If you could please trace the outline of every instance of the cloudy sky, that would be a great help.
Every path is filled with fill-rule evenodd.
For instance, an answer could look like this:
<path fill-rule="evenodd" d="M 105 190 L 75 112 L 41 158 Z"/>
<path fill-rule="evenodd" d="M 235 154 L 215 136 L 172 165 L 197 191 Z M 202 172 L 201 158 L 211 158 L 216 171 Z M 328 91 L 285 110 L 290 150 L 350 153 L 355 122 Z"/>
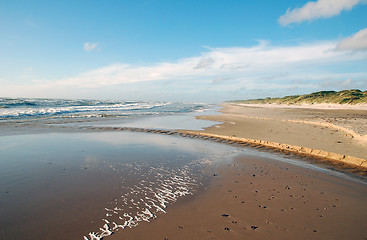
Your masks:
<path fill-rule="evenodd" d="M 367 91 L 367 0 L 283 0 L 279 1 L 265 0 L 252 1 L 238 0 L 227 1 L 223 0 L 153 0 L 141 1 L 137 0 L 105 1 L 92 0 L 68 1 L 13 0 L 0 2 L 0 97 L 38 97 L 176 101 L 201 102 L 218 102 L 226 100 L 281 96 L 308 93 L 321 90 L 337 90 L 357 88 Z"/>

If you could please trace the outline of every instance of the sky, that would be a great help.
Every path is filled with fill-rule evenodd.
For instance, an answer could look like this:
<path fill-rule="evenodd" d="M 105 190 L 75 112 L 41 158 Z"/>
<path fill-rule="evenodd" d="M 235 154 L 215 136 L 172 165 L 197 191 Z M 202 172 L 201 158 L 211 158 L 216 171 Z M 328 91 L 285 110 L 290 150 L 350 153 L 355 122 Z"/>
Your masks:
<path fill-rule="evenodd" d="M 367 91 L 367 0 L 283 0 L 279 1 L 265 0 L 250 1 L 242 0 L 146 0 L 109 0 L 47 1 L 0 0 L 0 97 L 19 97 L 167 101 L 201 102 L 216 103 L 228 100 L 248 99 L 302 94 L 325 90 L 361 89 Z"/>

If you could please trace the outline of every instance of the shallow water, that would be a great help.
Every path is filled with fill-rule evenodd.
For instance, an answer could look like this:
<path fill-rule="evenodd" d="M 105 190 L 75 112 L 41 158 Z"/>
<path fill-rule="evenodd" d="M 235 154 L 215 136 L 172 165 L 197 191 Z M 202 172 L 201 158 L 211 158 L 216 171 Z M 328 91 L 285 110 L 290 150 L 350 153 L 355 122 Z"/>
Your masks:
<path fill-rule="evenodd" d="M 238 148 L 204 141 L 143 133 L 107 132 L 91 133 L 55 133 L 6 136 L 0 137 L 0 239 L 84 239 L 97 239 L 127 227 L 134 227 L 142 221 L 150 221 L 158 216 L 168 207 L 178 200 L 189 196 L 205 186 L 206 181 L 211 174 L 204 171 L 217 162 L 228 161 L 238 152 Z"/>
<path fill-rule="evenodd" d="M 176 130 L 181 129 L 188 130 L 186 129 L 195 130 L 203 130 L 211 126 L 218 124 L 219 122 L 212 121 L 208 120 L 200 120 L 196 119 L 196 116 L 205 115 L 218 115 L 219 113 L 217 112 L 220 108 L 216 106 L 201 111 L 197 111 L 181 114 L 172 115 L 166 116 L 144 117 L 139 118 L 135 119 L 127 119 L 123 120 L 119 119 L 107 121 L 94 122 L 90 125 L 102 127 L 123 127 L 140 128 L 155 129 Z M 77 125 L 81 126 L 86 125 L 86 123 L 78 123 Z M 75 123 L 72 124 L 75 125 Z"/>

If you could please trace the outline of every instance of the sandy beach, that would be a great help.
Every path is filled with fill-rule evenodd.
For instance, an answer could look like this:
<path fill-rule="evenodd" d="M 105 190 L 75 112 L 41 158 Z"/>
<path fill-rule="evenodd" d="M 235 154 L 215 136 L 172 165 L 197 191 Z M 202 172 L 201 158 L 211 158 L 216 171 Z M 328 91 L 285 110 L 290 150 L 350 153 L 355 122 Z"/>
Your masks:
<path fill-rule="evenodd" d="M 324 107 L 285 107 L 277 105 L 249 105 L 233 104 L 225 103 L 223 107 L 221 115 L 201 116 L 198 118 L 209 120 L 223 122 L 223 124 L 218 125 L 205 129 L 205 133 L 267 141 L 295 146 L 308 148 L 314 150 L 321 150 L 330 153 L 335 153 L 342 156 L 350 156 L 363 160 L 367 160 L 367 111 L 362 108 L 345 108 L 343 109 L 335 107 L 328 108 Z"/>
<path fill-rule="evenodd" d="M 218 168 L 211 184 L 205 192 L 199 195 L 195 199 L 168 209 L 167 214 L 162 215 L 150 223 L 143 223 L 139 227 L 125 230 L 113 235 L 108 239 L 251 239 L 366 239 L 367 231 L 365 227 L 367 191 L 367 186 L 319 172 L 265 158 L 243 156 L 237 158 L 232 164 Z"/>
<path fill-rule="evenodd" d="M 271 153 L 267 156 L 240 155 L 232 163 L 216 167 L 211 184 L 193 199 L 179 203 L 150 223 L 143 223 L 138 228 L 125 229 L 110 237 L 112 239 L 279 239 L 366 239 L 367 233 L 365 226 L 367 207 L 367 187 L 365 183 L 339 176 L 335 173 L 315 169 L 311 166 L 307 167 L 280 161 Z M 271 109 L 262 107 L 225 104 L 221 115 L 202 116 L 198 118 L 224 122 L 197 133 L 258 139 L 295 145 L 366 158 L 367 149 L 365 143 L 359 139 L 365 138 L 366 131 L 365 127 L 366 115 L 364 110 L 292 108 L 277 108 Z"/>

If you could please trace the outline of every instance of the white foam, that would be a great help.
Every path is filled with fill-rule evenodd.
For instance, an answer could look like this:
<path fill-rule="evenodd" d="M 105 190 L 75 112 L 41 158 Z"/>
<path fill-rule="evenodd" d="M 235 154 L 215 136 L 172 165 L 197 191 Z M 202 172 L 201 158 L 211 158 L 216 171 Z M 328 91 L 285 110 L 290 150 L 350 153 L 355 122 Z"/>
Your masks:
<path fill-rule="evenodd" d="M 157 214 L 166 213 L 167 205 L 175 202 L 181 197 L 193 193 L 198 185 L 196 180 L 190 170 L 194 166 L 208 162 L 207 161 L 196 161 L 190 164 L 177 169 L 171 169 L 163 166 L 153 167 L 149 167 L 147 171 L 141 175 L 141 180 L 132 186 L 121 186 L 126 191 L 119 199 L 115 199 L 114 203 L 118 205 L 113 208 L 105 207 L 106 217 L 103 221 L 104 223 L 99 232 L 92 232 L 88 234 L 89 238 L 85 235 L 84 240 L 94 240 L 109 236 L 115 232 L 127 227 L 130 228 L 136 227 L 141 221 L 149 222 L 153 219 L 157 218 Z M 141 171 L 141 166 L 130 165 L 126 164 L 127 170 L 132 169 L 138 169 Z M 152 178 L 157 180 L 151 182 Z"/>

